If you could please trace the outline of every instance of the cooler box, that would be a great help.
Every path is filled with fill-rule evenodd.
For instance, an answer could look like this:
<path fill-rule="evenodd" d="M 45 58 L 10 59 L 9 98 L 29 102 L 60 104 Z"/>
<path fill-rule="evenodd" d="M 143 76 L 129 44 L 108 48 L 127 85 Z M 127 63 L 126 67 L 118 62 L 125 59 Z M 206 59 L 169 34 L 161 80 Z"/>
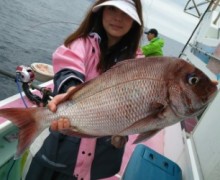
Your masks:
<path fill-rule="evenodd" d="M 182 172 L 180 168 L 177 164 L 172 161 L 146 146 L 141 144 L 137 145 L 130 159 L 123 175 L 122 180 L 182 180 Z"/>

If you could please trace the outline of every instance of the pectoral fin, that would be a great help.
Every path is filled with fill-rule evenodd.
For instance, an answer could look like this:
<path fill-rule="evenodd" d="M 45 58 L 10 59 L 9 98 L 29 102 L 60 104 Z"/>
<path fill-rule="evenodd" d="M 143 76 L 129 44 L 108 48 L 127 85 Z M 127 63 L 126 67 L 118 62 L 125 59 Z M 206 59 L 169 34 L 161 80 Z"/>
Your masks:
<path fill-rule="evenodd" d="M 138 136 L 133 143 L 135 144 L 145 141 L 153 136 L 161 130 L 162 129 L 157 129 L 155 130 L 148 131 L 146 132 L 138 135 Z"/>
<path fill-rule="evenodd" d="M 75 128 L 71 127 L 73 128 L 64 129 L 60 131 L 62 134 L 69 136 L 74 136 L 82 138 L 95 138 L 98 136 L 95 136 L 83 133 L 84 132 L 81 132 L 74 127 Z"/>
<path fill-rule="evenodd" d="M 155 123 L 156 120 L 160 120 L 160 115 L 163 111 L 164 109 L 164 105 L 160 103 L 152 103 L 152 107 L 151 105 L 152 110 L 151 111 L 152 113 L 142 119 L 139 120 L 134 123 L 119 133 L 119 135 L 124 135 L 131 134 L 131 133 L 136 131 L 136 133 L 141 132 L 143 132 L 146 127 L 146 126 L 150 126 L 151 124 Z"/>
<path fill-rule="evenodd" d="M 87 84 L 87 82 L 85 83 L 81 83 L 83 84 L 78 85 L 73 89 L 68 92 L 65 96 L 63 100 L 64 101 L 70 99 L 71 99 L 71 98 L 73 95 L 74 94 Z"/>

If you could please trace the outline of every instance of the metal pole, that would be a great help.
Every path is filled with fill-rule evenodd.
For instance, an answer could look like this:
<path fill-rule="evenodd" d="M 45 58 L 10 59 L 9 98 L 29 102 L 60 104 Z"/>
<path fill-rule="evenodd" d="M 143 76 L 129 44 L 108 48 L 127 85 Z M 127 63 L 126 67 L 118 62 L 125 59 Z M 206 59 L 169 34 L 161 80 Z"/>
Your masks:
<path fill-rule="evenodd" d="M 219 20 L 220 16 L 220 12 L 219 12 L 217 17 L 216 18 L 213 23 L 216 25 L 218 20 Z"/>
<path fill-rule="evenodd" d="M 179 56 L 179 59 L 183 53 L 188 45 L 194 34 L 202 21 L 204 17 L 208 11 L 211 7 L 215 0 L 211 0 L 207 8 L 201 17 L 198 23 L 192 33 L 187 42 L 183 48 Z"/>
<path fill-rule="evenodd" d="M 213 3 L 214 5 L 212 9 L 213 12 L 217 7 L 219 4 L 220 0 L 215 0 L 217 1 Z"/>

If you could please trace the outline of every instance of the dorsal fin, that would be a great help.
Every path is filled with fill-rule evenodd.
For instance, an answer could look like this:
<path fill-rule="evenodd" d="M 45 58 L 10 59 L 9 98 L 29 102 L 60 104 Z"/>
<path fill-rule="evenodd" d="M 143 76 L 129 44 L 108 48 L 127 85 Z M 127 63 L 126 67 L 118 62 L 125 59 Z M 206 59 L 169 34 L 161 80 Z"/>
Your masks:
<path fill-rule="evenodd" d="M 109 69 L 114 69 L 120 67 L 118 66 L 123 66 L 131 61 L 135 60 L 135 58 L 133 59 L 129 59 L 118 62 Z"/>
<path fill-rule="evenodd" d="M 130 64 L 131 61 L 134 61 L 134 63 L 137 63 L 137 61 L 143 61 L 145 63 L 149 63 L 147 64 L 151 65 L 151 63 L 156 63 L 154 62 L 162 59 L 164 60 L 162 62 L 166 60 L 167 59 L 179 59 L 177 58 L 172 57 L 160 56 L 151 56 L 153 57 L 149 57 L 137 58 L 129 59 L 117 62 L 115 65 L 110 68 L 110 69 L 114 69 L 119 67 L 121 66 L 125 66 L 126 64 Z"/>
<path fill-rule="evenodd" d="M 64 98 L 63 101 L 70 99 L 74 94 L 82 88 L 89 83 L 90 83 L 90 81 L 86 81 L 88 82 L 85 82 L 76 86 L 74 89 L 70 90 Z"/>

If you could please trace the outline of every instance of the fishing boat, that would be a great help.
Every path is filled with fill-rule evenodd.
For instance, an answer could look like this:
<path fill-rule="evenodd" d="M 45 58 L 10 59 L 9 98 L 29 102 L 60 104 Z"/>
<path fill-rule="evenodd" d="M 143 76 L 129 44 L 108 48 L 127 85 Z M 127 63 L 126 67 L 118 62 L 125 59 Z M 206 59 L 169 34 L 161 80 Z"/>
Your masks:
<path fill-rule="evenodd" d="M 219 119 L 220 115 L 219 109 L 220 101 L 220 92 L 219 89 L 216 96 L 206 109 L 201 116 L 191 119 L 187 119 L 182 122 L 166 128 L 162 130 L 157 134 L 147 141 L 138 145 L 132 145 L 135 135 L 130 137 L 126 147 L 120 172 L 113 177 L 107 179 L 111 180 L 122 179 L 128 180 L 151 179 L 163 179 L 175 180 L 179 179 L 190 180 L 218 180 L 220 176 L 220 145 L 219 141 L 220 137 L 220 123 Z M 219 0 L 204 2 L 209 4 L 206 10 L 202 13 L 198 13 L 198 7 L 202 3 L 198 4 L 193 0 L 189 0 L 186 4 L 185 11 L 195 8 L 199 21 L 179 56 L 193 64 L 203 71 L 212 79 L 220 82 L 220 53 L 218 54 L 220 50 L 220 15 Z M 50 68 L 50 65 L 35 63 L 31 67 L 19 66 L 16 70 L 14 76 L 5 72 L 0 73 L 15 79 L 17 83 L 21 85 L 23 89 L 20 93 L 0 101 L 0 108 L 9 107 L 28 107 L 32 106 L 45 105 L 47 101 L 51 98 L 51 90 L 53 87 L 52 79 L 53 75 L 50 70 L 46 72 L 40 68 L 41 65 Z M 20 179 L 22 169 L 25 159 L 25 154 L 21 159 L 14 161 L 13 156 L 16 150 L 18 130 L 9 120 L 0 118 L 0 179 L 9 180 L 15 180 Z M 34 77 L 41 81 L 46 81 L 35 86 Z M 191 2 L 194 6 L 188 7 Z M 218 90 L 220 87 L 218 84 Z"/>

